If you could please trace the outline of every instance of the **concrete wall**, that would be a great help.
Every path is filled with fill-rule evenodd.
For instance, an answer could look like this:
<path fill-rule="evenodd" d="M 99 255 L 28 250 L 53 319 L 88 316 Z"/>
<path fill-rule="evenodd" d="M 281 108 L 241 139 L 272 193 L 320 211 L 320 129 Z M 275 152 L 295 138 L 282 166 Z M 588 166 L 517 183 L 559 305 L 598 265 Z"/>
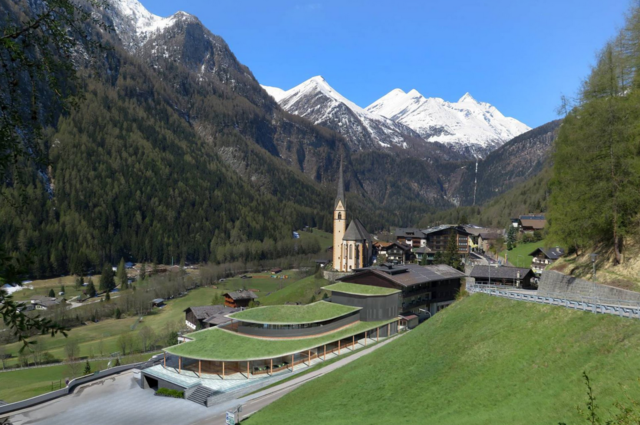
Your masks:
<path fill-rule="evenodd" d="M 120 373 L 124 371 L 140 367 L 150 363 L 148 362 L 142 362 L 144 363 L 139 363 L 115 367 L 89 375 L 72 380 L 66 388 L 64 388 L 25 400 L 0 406 L 0 415 L 30 407 L 53 400 L 72 393 L 75 388 L 81 385 L 109 376 Z"/>
<path fill-rule="evenodd" d="M 239 325 L 238 328 L 238 332 L 244 334 L 263 337 L 280 337 L 284 338 L 289 337 L 312 336 L 312 335 L 321 334 L 338 329 L 356 321 L 359 320 L 359 315 L 356 311 L 356 313 L 329 323 L 324 325 L 304 328 L 284 329 L 274 329 Z"/>
<path fill-rule="evenodd" d="M 580 299 L 580 297 L 597 298 L 601 300 L 619 300 L 629 302 L 636 302 L 640 303 L 640 293 L 617 288 L 566 275 L 555 271 L 543 271 L 540 280 L 538 287 L 538 294 L 545 296 L 564 294 L 566 299 Z"/>
<path fill-rule="evenodd" d="M 324 278 L 332 282 L 335 282 L 340 278 L 353 274 L 354 273 L 336 272 L 325 270 L 323 270 L 323 274 Z"/>
<path fill-rule="evenodd" d="M 390 294 L 392 295 L 370 297 L 352 294 L 347 294 L 336 292 L 332 293 L 332 302 L 339 304 L 363 308 L 360 312 L 360 321 L 375 321 L 391 319 L 398 315 L 398 308 L 400 304 L 400 293 Z"/>

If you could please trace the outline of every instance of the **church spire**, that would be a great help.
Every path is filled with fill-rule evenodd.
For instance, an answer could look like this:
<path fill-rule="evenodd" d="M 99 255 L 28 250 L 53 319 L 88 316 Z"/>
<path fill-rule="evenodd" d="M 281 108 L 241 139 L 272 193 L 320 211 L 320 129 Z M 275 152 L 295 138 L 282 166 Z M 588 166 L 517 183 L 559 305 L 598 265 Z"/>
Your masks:
<path fill-rule="evenodd" d="M 346 209 L 346 205 L 344 191 L 343 166 L 343 161 L 341 160 L 339 175 L 339 179 L 338 183 L 337 194 L 335 202 L 334 208 L 338 206 L 339 202 L 342 202 L 342 206 Z"/>

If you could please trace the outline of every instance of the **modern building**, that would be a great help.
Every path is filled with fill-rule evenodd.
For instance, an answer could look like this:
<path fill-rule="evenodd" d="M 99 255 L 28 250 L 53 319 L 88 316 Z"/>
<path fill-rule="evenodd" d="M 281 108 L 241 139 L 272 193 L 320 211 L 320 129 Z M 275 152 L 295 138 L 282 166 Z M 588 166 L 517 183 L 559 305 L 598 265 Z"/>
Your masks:
<path fill-rule="evenodd" d="M 476 284 L 480 284 L 503 285 L 526 288 L 532 288 L 531 280 L 534 276 L 532 269 L 524 268 L 503 266 L 499 267 L 483 265 L 475 265 L 468 276 L 473 278 Z"/>
<path fill-rule="evenodd" d="M 240 311 L 240 308 L 234 308 L 221 305 L 211 305 L 207 306 L 202 306 L 190 307 L 185 310 L 185 322 L 188 327 L 193 330 L 200 329 L 204 329 L 217 326 L 228 323 L 232 320 L 227 317 L 227 315 Z"/>
<path fill-rule="evenodd" d="M 552 264 L 565 254 L 565 250 L 559 247 L 548 248 L 544 248 L 540 247 L 542 248 L 538 248 L 528 255 L 533 257 L 531 267 L 533 271 L 536 275 L 540 275 L 545 268 Z"/>
<path fill-rule="evenodd" d="M 398 308 L 400 291 L 390 288 L 382 288 L 339 283 L 325 288 L 333 293 L 334 302 L 321 301 L 307 305 L 289 305 L 267 306 L 248 309 L 227 315 L 231 322 L 223 325 L 190 333 L 183 337 L 186 342 L 164 349 L 163 364 L 142 370 L 144 387 L 180 389 L 185 391 L 196 386 L 217 385 L 223 380 L 245 380 L 287 371 L 294 371 L 296 367 L 308 366 L 367 345 L 398 332 L 399 325 Z"/>
<path fill-rule="evenodd" d="M 348 227 L 346 226 L 347 220 L 347 216 L 346 201 L 344 193 L 344 183 L 342 166 L 341 164 L 338 186 L 337 196 L 334 204 L 333 225 L 333 268 L 338 271 L 343 272 L 349 272 L 355 269 L 372 265 L 374 253 L 373 239 L 358 219 L 352 219 Z"/>
<path fill-rule="evenodd" d="M 422 321 L 454 302 L 456 294 L 461 286 L 461 279 L 465 277 L 465 274 L 447 265 L 437 265 L 423 266 L 412 264 L 400 266 L 387 264 L 380 266 L 376 266 L 357 270 L 354 274 L 339 279 L 340 282 L 400 290 L 399 311 L 402 315 L 416 314 Z"/>
<path fill-rule="evenodd" d="M 449 225 L 443 225 L 421 230 L 426 236 L 426 245 L 431 249 L 433 253 L 438 252 L 444 252 L 447 248 L 450 237 L 455 237 L 458 250 L 458 254 L 465 255 L 470 252 L 469 237 L 471 235 L 463 226 Z M 428 258 L 428 260 L 433 260 L 433 258 Z"/>
<path fill-rule="evenodd" d="M 248 306 L 251 301 L 258 299 L 258 296 L 254 292 L 244 289 L 240 289 L 240 290 L 228 292 L 223 295 L 225 299 L 225 306 L 232 308 L 243 308 Z"/>

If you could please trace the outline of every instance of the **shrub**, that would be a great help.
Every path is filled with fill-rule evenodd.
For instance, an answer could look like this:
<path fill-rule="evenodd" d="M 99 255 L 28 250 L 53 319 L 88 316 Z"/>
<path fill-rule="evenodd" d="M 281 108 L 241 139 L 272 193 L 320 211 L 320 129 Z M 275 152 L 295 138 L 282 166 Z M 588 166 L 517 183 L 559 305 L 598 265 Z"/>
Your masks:
<path fill-rule="evenodd" d="M 176 398 L 184 398 L 184 392 L 182 391 L 164 388 L 159 388 L 156 392 L 155 394 L 161 396 Z"/>

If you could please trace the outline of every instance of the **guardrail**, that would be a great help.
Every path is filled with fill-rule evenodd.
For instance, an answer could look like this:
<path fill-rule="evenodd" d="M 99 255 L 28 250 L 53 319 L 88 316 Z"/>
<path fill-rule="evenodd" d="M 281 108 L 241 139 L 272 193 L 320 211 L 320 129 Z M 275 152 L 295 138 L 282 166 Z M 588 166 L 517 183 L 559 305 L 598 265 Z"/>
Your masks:
<path fill-rule="evenodd" d="M 510 291 L 502 289 L 487 287 L 483 285 L 467 285 L 467 290 L 471 293 L 485 293 L 491 295 L 517 300 L 565 307 L 581 311 L 603 314 L 609 314 L 627 318 L 640 319 L 640 307 L 630 307 L 612 304 L 604 304 L 600 303 L 574 300 L 530 293 Z"/>

